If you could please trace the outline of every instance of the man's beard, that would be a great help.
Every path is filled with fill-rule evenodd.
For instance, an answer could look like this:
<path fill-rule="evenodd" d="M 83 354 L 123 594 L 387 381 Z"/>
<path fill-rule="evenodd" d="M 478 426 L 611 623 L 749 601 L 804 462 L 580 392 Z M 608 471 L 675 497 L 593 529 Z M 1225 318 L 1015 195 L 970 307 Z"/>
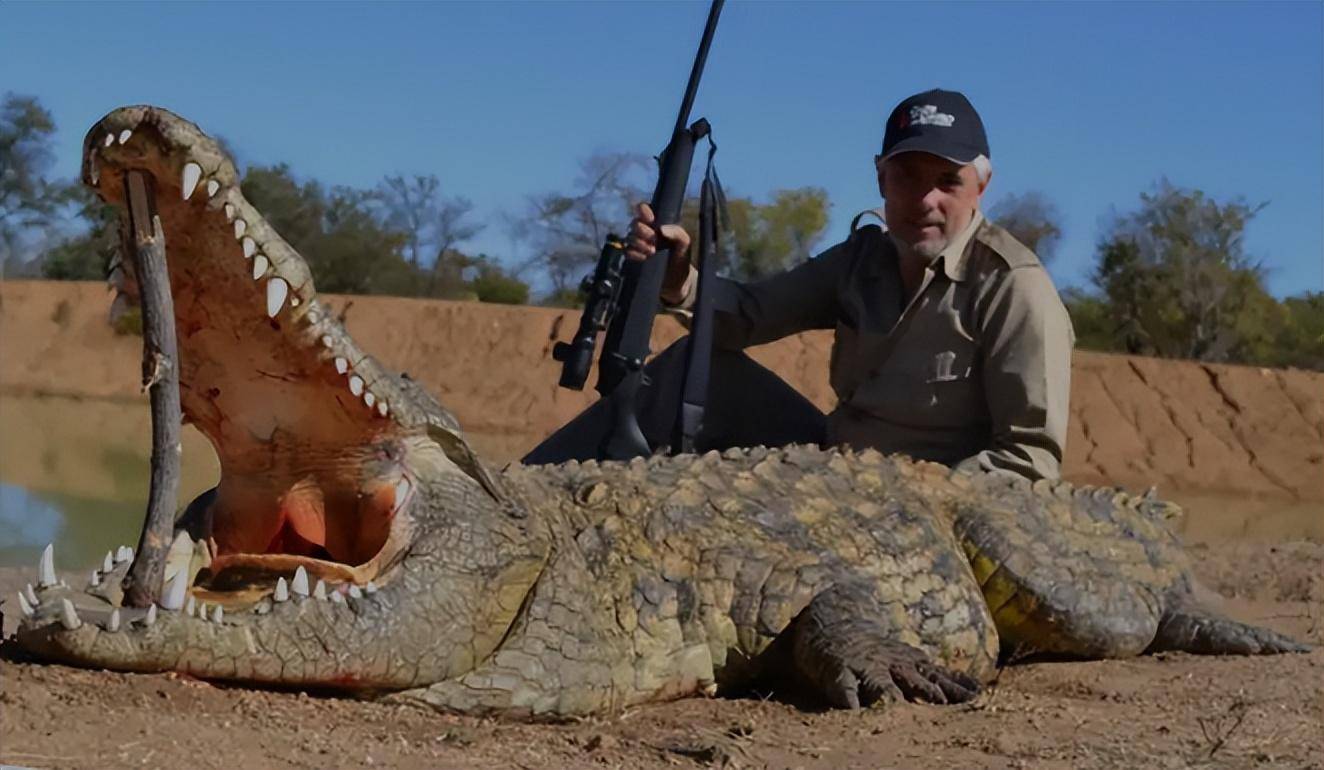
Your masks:
<path fill-rule="evenodd" d="M 949 245 L 949 240 L 945 238 L 928 240 L 912 245 L 912 251 L 917 255 L 926 259 L 931 259 L 935 258 Z"/>

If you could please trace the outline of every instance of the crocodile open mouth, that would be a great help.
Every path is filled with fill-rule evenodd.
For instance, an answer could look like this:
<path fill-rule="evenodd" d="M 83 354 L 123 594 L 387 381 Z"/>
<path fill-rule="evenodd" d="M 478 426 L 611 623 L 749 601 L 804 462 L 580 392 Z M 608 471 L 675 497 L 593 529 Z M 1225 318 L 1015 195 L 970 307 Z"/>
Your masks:
<path fill-rule="evenodd" d="M 332 580 L 361 585 L 374 578 L 399 546 L 402 522 L 415 482 L 404 460 L 409 432 L 398 413 L 409 397 L 399 380 L 356 347 L 332 312 L 316 298 L 308 265 L 242 196 L 236 169 L 217 144 L 189 122 L 156 108 L 134 107 L 116 110 L 93 127 L 85 141 L 83 177 L 107 202 L 125 207 L 126 174 L 134 170 L 148 175 L 163 234 L 176 318 L 181 406 L 186 420 L 211 440 L 223 471 L 216 490 L 195 504 L 188 530 L 204 547 L 199 585 L 234 586 L 238 576 L 293 572 L 299 567 Z M 115 262 L 109 279 L 118 292 L 114 313 L 135 305 L 140 290 L 131 262 Z"/>

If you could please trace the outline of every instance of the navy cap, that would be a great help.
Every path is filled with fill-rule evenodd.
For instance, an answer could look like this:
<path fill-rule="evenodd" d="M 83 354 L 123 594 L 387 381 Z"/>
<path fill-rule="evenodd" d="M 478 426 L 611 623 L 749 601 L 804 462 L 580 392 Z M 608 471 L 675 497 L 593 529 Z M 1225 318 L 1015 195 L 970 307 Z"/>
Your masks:
<path fill-rule="evenodd" d="M 940 156 L 961 164 L 971 163 L 980 154 L 991 158 L 984 126 L 979 116 L 967 98 L 959 92 L 935 89 L 909 97 L 896 106 L 887 120 L 881 155 L 882 159 L 904 152 L 920 151 Z"/>

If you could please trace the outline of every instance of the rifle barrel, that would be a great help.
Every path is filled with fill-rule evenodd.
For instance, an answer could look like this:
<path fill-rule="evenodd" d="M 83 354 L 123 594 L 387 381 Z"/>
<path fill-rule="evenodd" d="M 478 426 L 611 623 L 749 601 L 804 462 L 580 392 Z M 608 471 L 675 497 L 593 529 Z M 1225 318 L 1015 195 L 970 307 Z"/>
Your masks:
<path fill-rule="evenodd" d="M 724 0 L 713 0 L 699 48 L 696 54 L 674 130 L 673 135 L 677 134 L 688 127 L 690 115 L 711 43 L 724 2 Z"/>

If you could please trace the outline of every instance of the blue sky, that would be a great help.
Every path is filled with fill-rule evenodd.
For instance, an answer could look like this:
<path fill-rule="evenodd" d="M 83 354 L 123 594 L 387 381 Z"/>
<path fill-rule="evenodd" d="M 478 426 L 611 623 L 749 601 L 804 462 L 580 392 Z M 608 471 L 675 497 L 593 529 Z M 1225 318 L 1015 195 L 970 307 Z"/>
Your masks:
<path fill-rule="evenodd" d="M 890 106 L 910 93 L 938 86 L 966 91 L 988 125 L 995 175 L 986 204 L 1010 192 L 1041 191 L 1061 209 L 1065 234 L 1052 270 L 1060 287 L 1085 282 L 1101 227 L 1110 211 L 1129 211 L 1160 176 L 1218 197 L 1270 203 L 1248 229 L 1246 248 L 1270 269 L 1269 286 L 1278 295 L 1324 287 L 1324 3 L 881 3 L 733 2 L 725 8 L 694 113 L 714 123 L 722 177 L 730 192 L 760 197 L 777 188 L 817 185 L 827 189 L 835 207 L 824 246 L 843 235 L 854 212 L 878 205 L 871 160 Z M 244 164 L 289 163 L 298 174 L 333 184 L 369 187 L 389 173 L 436 173 L 447 193 L 468 196 L 491 226 L 469 247 L 501 256 L 512 249 L 498 215 L 519 210 L 526 194 L 570 188 L 580 159 L 599 149 L 657 152 L 666 141 L 706 12 L 706 3 L 96 3 L 0 3 L 0 90 L 35 95 L 52 111 L 59 127 L 56 174 L 75 176 L 82 135 L 101 115 L 123 104 L 152 103 L 169 108 L 228 141 Z"/>

